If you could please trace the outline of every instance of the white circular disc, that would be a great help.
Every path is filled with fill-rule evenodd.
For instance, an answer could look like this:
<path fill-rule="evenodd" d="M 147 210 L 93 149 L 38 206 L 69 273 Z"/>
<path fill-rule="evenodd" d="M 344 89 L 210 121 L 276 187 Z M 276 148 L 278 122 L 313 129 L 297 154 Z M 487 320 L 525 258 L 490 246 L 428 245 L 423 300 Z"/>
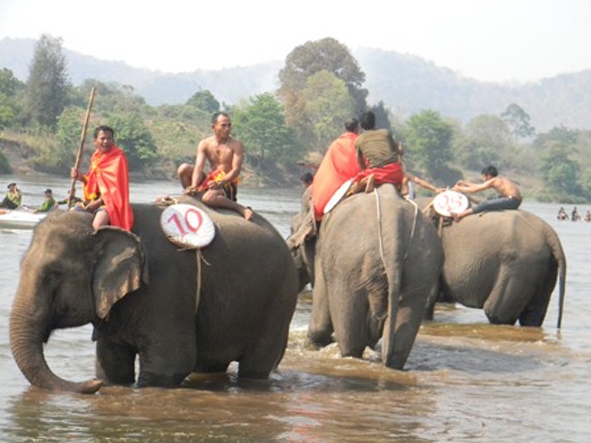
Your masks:
<path fill-rule="evenodd" d="M 209 245 L 215 236 L 215 227 L 209 216 L 201 209 L 192 205 L 186 204 L 174 204 L 166 208 L 161 214 L 160 223 L 162 230 L 170 241 L 186 249 L 191 249 L 200 248 Z"/>
<path fill-rule="evenodd" d="M 465 211 L 469 206 L 469 201 L 465 195 L 454 191 L 449 190 L 441 193 L 436 196 L 433 202 L 433 206 L 436 212 L 441 215 L 447 217 L 451 217 L 452 213 L 459 213 Z"/>

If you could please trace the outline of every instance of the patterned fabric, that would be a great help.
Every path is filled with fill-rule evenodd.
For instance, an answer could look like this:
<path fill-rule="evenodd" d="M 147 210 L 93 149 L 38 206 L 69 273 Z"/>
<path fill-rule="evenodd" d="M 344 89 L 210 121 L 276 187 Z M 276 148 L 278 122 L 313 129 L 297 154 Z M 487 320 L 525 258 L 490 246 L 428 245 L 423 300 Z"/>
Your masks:
<path fill-rule="evenodd" d="M 198 187 L 198 192 L 205 191 L 209 189 L 209 184 L 213 182 L 217 183 L 221 182 L 224 178 L 226 174 L 224 171 L 214 170 L 204 179 Z M 239 182 L 239 176 L 232 181 L 232 182 L 224 184 L 222 188 L 224 192 L 225 197 L 233 201 L 237 201 L 237 186 Z"/>

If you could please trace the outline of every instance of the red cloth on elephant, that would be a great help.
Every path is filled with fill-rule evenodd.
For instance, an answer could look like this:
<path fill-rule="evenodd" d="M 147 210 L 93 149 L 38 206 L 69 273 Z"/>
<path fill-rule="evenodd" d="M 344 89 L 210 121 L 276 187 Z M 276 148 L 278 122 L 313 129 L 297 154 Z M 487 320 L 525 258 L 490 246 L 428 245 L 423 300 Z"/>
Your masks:
<path fill-rule="evenodd" d="M 329 147 L 315 175 L 311 190 L 315 216 L 317 220 L 321 219 L 324 214 L 324 209 L 329 200 L 340 187 L 348 180 L 356 176 L 360 171 L 356 155 L 355 144 L 358 134 L 351 132 L 345 132 L 338 137 Z"/>
<path fill-rule="evenodd" d="M 372 168 L 368 168 L 362 171 L 356 176 L 354 181 L 357 182 L 371 174 L 374 174 L 375 185 L 378 185 L 386 183 L 391 183 L 395 185 L 400 185 L 404 177 L 404 173 L 400 162 L 394 162 L 381 167 Z"/>
<path fill-rule="evenodd" d="M 133 212 L 130 205 L 129 198 L 129 180 L 127 160 L 123 150 L 113 145 L 108 152 L 103 154 L 98 149 L 92 154 L 89 171 L 85 176 L 86 180 L 84 187 L 85 200 L 93 200 L 99 197 L 103 200 L 104 204 L 109 215 L 111 225 L 130 231 L 133 225 Z"/>

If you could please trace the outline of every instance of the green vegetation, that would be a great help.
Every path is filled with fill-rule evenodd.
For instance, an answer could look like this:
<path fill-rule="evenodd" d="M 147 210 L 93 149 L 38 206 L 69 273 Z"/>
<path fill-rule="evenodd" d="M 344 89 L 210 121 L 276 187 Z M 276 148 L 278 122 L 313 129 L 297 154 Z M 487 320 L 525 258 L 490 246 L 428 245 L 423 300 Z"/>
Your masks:
<path fill-rule="evenodd" d="M 177 165 L 183 162 L 193 162 L 198 141 L 211 134 L 211 114 L 222 109 L 230 113 L 233 120 L 233 134 L 246 145 L 245 184 L 268 186 L 298 185 L 298 162 L 318 162 L 332 140 L 342 132 L 344 120 L 369 108 L 375 112 L 379 127 L 391 129 L 405 149 L 405 168 L 441 187 L 453 185 L 459 178 L 478 179 L 482 168 L 489 164 L 497 165 L 501 174 L 516 180 L 527 198 L 580 204 L 591 199 L 591 131 L 559 126 L 539 135 L 531 125 L 529 115 L 518 103 L 509 103 L 500 115 L 477 115 L 464 125 L 433 110 L 425 110 L 410 116 L 395 113 L 380 102 L 372 107 L 367 104 L 368 91 L 364 89 L 365 75 L 347 48 L 331 37 L 297 46 L 286 58 L 285 65 L 279 73 L 280 85 L 276 92 L 256 95 L 232 105 L 223 104 L 208 90 L 197 90 L 185 104 L 150 106 L 130 86 L 104 83 L 91 79 L 76 88 L 70 84 L 60 40 L 44 34 L 37 45 L 28 81 L 20 82 L 9 69 L 0 69 L 0 173 L 12 173 L 17 152 L 28 167 L 41 172 L 66 175 L 74 162 L 90 90 L 93 86 L 97 92 L 86 141 L 85 156 L 91 155 L 91 131 L 98 124 L 107 124 L 115 128 L 117 144 L 126 151 L 131 170 L 146 177 L 175 179 Z"/>

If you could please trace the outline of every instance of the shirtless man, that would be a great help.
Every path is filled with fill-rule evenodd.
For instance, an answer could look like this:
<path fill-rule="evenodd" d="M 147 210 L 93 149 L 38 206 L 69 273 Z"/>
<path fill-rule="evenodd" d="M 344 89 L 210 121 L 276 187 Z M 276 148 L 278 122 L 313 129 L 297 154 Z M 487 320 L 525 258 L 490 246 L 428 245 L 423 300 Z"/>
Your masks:
<path fill-rule="evenodd" d="M 522 196 L 517 186 L 512 182 L 505 178 L 498 177 L 498 172 L 495 166 L 488 166 L 481 171 L 485 181 L 481 184 L 468 183 L 461 180 L 451 189 L 458 192 L 463 192 L 474 193 L 483 191 L 487 189 L 493 189 L 499 194 L 499 198 L 485 201 L 460 213 L 452 213 L 452 216 L 455 221 L 459 221 L 466 216 L 488 210 L 518 209 L 522 201 Z"/>
<path fill-rule="evenodd" d="M 191 195 L 202 193 L 201 199 L 203 203 L 209 206 L 231 209 L 242 215 L 245 219 L 249 220 L 253 214 L 252 210 L 237 203 L 236 198 L 238 180 L 244 157 L 244 144 L 230 136 L 231 128 L 231 121 L 229 115 L 224 112 L 216 112 L 212 118 L 212 127 L 215 135 L 201 140 L 197 148 L 196 160 L 194 166 L 184 163 L 178 169 L 178 174 L 185 193 Z M 206 159 L 208 160 L 211 172 L 206 176 L 204 172 Z"/>

